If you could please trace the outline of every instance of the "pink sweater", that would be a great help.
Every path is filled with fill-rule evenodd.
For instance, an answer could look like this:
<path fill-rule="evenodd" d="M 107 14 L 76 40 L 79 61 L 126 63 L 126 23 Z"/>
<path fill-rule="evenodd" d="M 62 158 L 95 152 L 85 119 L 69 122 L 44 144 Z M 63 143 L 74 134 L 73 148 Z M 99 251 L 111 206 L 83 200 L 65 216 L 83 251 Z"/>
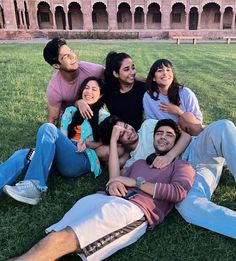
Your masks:
<path fill-rule="evenodd" d="M 52 77 L 49 83 L 46 94 L 48 100 L 48 104 L 54 107 L 60 108 L 62 112 L 66 109 L 65 108 L 69 106 L 74 105 L 74 103 L 78 98 L 78 91 L 82 82 L 88 77 L 93 76 L 97 76 L 95 77 L 101 78 L 103 77 L 104 69 L 101 65 L 82 61 L 80 61 L 79 64 L 79 76 L 74 80 L 70 82 L 66 81 L 58 70 Z"/>
<path fill-rule="evenodd" d="M 125 175 L 129 177 L 134 178 L 141 176 L 145 178 L 147 182 L 156 183 L 156 187 L 155 194 L 153 197 L 151 195 L 144 192 L 138 189 L 133 189 L 139 193 L 130 200 L 137 205 L 143 210 L 151 228 L 152 228 L 163 220 L 166 215 L 168 214 L 175 204 L 185 198 L 187 194 L 194 182 L 195 172 L 191 165 L 185 161 L 181 160 L 176 161 L 172 163 L 163 169 L 159 169 L 151 168 L 146 164 L 145 160 L 138 160 L 128 169 Z"/>

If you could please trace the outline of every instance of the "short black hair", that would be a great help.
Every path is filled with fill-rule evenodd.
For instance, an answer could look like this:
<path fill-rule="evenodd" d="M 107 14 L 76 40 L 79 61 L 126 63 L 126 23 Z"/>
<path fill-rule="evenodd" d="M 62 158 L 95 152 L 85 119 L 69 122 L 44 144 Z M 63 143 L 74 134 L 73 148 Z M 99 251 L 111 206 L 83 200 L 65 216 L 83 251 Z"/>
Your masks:
<path fill-rule="evenodd" d="M 178 141 L 181 135 L 181 131 L 179 127 L 175 121 L 171 119 L 161 119 L 163 120 L 158 120 L 158 121 L 154 129 L 154 131 L 153 135 L 155 135 L 155 134 L 161 126 L 167 126 L 173 129 L 176 135 L 176 137 L 175 144 Z"/>
<path fill-rule="evenodd" d="M 179 139 L 181 135 L 181 131 L 179 127 L 175 121 L 171 119 L 163 119 L 158 121 L 154 129 L 153 137 L 155 135 L 159 128 L 163 126 L 167 126 L 173 129 L 176 135 L 175 144 Z M 146 163 L 149 165 L 151 165 L 156 157 L 157 153 L 155 152 L 151 154 L 146 158 Z M 158 155 L 162 155 L 160 156 L 166 155 L 167 151 L 165 151 L 160 154 L 158 154 Z"/>
<path fill-rule="evenodd" d="M 114 115 L 110 115 L 101 122 L 99 126 L 99 131 L 101 140 L 104 145 L 109 145 L 112 133 L 113 128 L 117 123 L 118 121 L 122 121 L 118 116 Z"/>
<path fill-rule="evenodd" d="M 58 59 L 59 53 L 59 51 L 60 47 L 67 44 L 65 39 L 56 37 L 58 38 L 53 38 L 52 40 L 48 42 L 43 51 L 43 56 L 46 62 L 50 64 L 51 65 L 59 63 Z"/>

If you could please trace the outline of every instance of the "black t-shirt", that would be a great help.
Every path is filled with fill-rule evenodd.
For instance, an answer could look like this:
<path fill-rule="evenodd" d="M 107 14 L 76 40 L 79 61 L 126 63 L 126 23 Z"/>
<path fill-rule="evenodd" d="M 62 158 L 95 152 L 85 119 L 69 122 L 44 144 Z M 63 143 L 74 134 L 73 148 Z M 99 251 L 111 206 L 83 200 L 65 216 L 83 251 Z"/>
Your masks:
<path fill-rule="evenodd" d="M 143 121 L 143 98 L 145 91 L 145 83 L 140 81 L 135 80 L 133 87 L 131 90 L 125 93 L 121 93 L 120 91 L 115 92 L 110 90 L 108 85 L 107 87 L 106 85 L 107 90 L 105 96 L 105 102 L 108 109 L 111 114 L 117 116 L 126 123 L 130 124 L 132 126 L 137 130 L 139 129 Z"/>

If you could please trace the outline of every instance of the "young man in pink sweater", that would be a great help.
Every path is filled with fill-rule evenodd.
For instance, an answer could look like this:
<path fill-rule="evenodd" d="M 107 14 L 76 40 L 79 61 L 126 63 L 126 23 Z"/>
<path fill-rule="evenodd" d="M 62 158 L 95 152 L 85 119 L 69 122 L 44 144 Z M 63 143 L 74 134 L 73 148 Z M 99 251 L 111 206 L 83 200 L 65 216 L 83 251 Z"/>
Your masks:
<path fill-rule="evenodd" d="M 65 110 L 66 107 L 73 105 L 79 108 L 82 114 L 85 118 L 91 114 L 93 114 L 89 106 L 82 100 L 77 100 L 77 95 L 81 84 L 86 78 L 91 76 L 95 76 L 99 78 L 103 78 L 104 71 L 104 67 L 101 65 L 82 61 L 78 61 L 78 59 L 76 55 L 67 44 L 65 40 L 61 38 L 55 38 L 48 42 L 43 51 L 44 60 L 55 69 L 57 70 L 53 75 L 48 85 L 46 93 L 47 98 L 48 102 L 48 122 L 53 124 L 58 125 L 61 113 Z"/>
<path fill-rule="evenodd" d="M 130 167 L 126 171 L 122 177 L 120 174 L 119 161 L 117 147 L 117 142 L 131 142 L 136 139 L 135 133 L 125 124 L 121 122 L 114 126 L 112 134 L 110 146 L 109 165 L 110 178 L 107 187 L 106 193 L 97 193 L 83 198 L 76 203 L 65 215 L 59 222 L 46 229 L 46 231 L 51 233 L 43 239 L 25 254 L 15 259 L 27 261 L 31 260 L 44 261 L 56 260 L 58 258 L 69 253 L 77 252 L 84 260 L 103 260 L 118 250 L 133 243 L 141 237 L 146 231 L 148 227 L 152 229 L 163 220 L 173 207 L 175 203 L 180 201 L 186 196 L 194 181 L 195 172 L 189 163 L 182 161 L 176 161 L 161 169 L 150 168 L 149 164 L 152 163 L 153 156 L 160 155 L 165 155 L 168 151 L 172 149 L 181 134 L 179 129 L 175 122 L 171 120 L 162 120 L 157 123 L 154 132 L 154 141 L 155 155 L 151 155 L 145 160 L 138 160 Z"/>

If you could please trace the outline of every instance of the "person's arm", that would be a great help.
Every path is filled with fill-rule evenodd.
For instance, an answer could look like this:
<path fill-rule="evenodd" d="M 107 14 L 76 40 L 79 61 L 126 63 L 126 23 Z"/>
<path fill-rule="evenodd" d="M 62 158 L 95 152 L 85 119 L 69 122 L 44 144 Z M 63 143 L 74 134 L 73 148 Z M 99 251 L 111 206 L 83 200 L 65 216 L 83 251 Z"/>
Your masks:
<path fill-rule="evenodd" d="M 101 142 L 89 141 L 85 141 L 80 139 L 77 143 L 77 152 L 84 152 L 86 148 L 95 149 L 101 146 L 102 143 Z"/>
<path fill-rule="evenodd" d="M 86 141 L 85 144 L 86 142 L 86 147 L 92 149 L 96 149 L 104 144 L 100 141 Z"/>
<path fill-rule="evenodd" d="M 117 177 L 110 179 L 107 185 L 110 185 L 114 183 L 115 182 L 119 182 L 123 184 L 124 186 L 129 187 L 135 187 L 136 185 L 136 180 L 133 178 L 121 176 Z M 141 190 L 153 196 L 155 191 L 154 190 L 156 185 L 155 184 L 155 183 L 146 182 L 146 183 L 141 185 L 139 188 Z"/>
<path fill-rule="evenodd" d="M 113 128 L 113 129 L 110 142 L 110 148 L 108 164 L 109 170 L 109 178 L 112 179 L 112 178 L 120 176 L 120 169 L 118 151 L 118 140 L 122 131 L 123 131 L 121 127 L 115 125 Z"/>
<path fill-rule="evenodd" d="M 193 136 L 197 136 L 203 129 L 204 127 L 199 120 L 197 120 L 195 116 L 190 112 L 186 112 L 182 114 L 179 119 L 179 125 L 181 129 L 185 131 L 189 134 Z"/>
<path fill-rule="evenodd" d="M 153 196 L 153 198 L 155 198 L 159 200 L 167 201 L 176 203 L 184 199 L 192 186 L 194 182 L 195 175 L 195 171 L 192 166 L 188 163 L 184 161 L 176 161 L 174 164 L 173 174 L 171 180 L 169 184 L 161 183 L 156 183 L 155 186 L 155 190 Z"/>
<path fill-rule="evenodd" d="M 113 128 L 112 134 L 110 142 L 110 147 L 108 164 L 109 174 L 109 180 L 111 180 L 115 178 L 120 176 L 120 165 L 118 151 L 118 145 L 117 143 L 120 136 L 125 130 L 124 128 L 115 125 Z M 108 190 L 110 195 L 121 196 L 125 196 L 127 192 L 126 188 L 122 183 L 118 181 L 118 182 L 115 181 L 111 183 L 108 182 L 107 185 Z"/>
<path fill-rule="evenodd" d="M 180 138 L 172 149 L 164 156 L 157 156 L 153 162 L 150 166 L 151 168 L 153 167 L 158 168 L 162 168 L 168 165 L 185 150 L 191 140 L 191 136 L 187 133 L 185 131 L 181 131 L 181 136 Z"/>
<path fill-rule="evenodd" d="M 48 123 L 51 123 L 57 126 L 59 120 L 60 114 L 60 108 L 55 107 L 48 104 L 48 115 L 47 117 Z"/>
<path fill-rule="evenodd" d="M 185 198 L 188 192 L 193 184 L 195 175 L 195 171 L 190 164 L 183 161 L 176 161 L 174 166 L 172 178 L 170 183 L 162 183 L 158 182 L 156 183 L 146 182 L 139 187 L 140 190 L 147 193 L 155 198 L 159 200 L 172 202 L 176 203 L 180 201 Z M 110 180 L 107 185 L 117 182 L 123 183 L 122 184 L 127 187 L 136 187 L 136 180 L 133 178 L 119 176 Z"/>

